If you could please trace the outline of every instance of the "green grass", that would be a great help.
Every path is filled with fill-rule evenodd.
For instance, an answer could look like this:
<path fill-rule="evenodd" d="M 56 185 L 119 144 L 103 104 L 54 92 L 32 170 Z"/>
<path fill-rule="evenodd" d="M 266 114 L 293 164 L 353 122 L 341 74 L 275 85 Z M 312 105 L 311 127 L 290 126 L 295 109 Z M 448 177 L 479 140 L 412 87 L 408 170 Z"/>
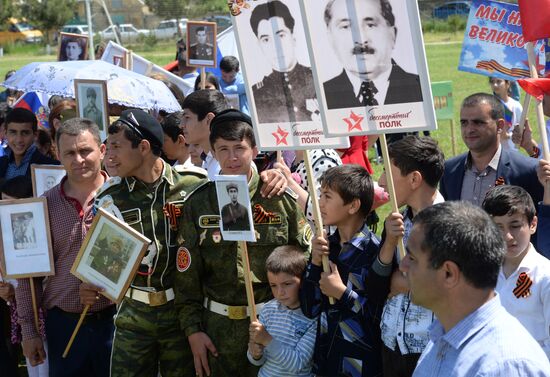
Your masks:
<path fill-rule="evenodd" d="M 459 57 L 461 52 L 463 33 L 457 33 L 426 33 L 424 37 L 426 45 L 426 51 L 431 81 L 452 81 L 454 112 L 455 116 L 454 123 L 457 149 L 457 153 L 463 153 L 466 149 L 460 137 L 459 116 L 459 108 L 462 101 L 465 97 L 476 92 L 490 92 L 488 77 L 457 71 Z M 9 69 L 16 69 L 34 61 L 52 61 L 56 59 L 57 50 L 53 48 L 53 53 L 49 55 L 44 55 L 44 47 L 27 45 L 14 47 L 14 53 L 9 53 L 0 58 L 0 79 Z M 148 46 L 129 46 L 132 50 L 161 66 L 173 60 L 175 53 L 175 42 L 162 42 L 152 47 Z M 437 130 L 432 132 L 432 136 L 437 140 L 447 159 L 453 156 L 450 126 L 450 121 L 439 121 Z M 532 121 L 532 127 L 534 131 L 534 138 L 538 141 L 538 131 L 535 124 L 536 120 L 534 106 L 530 106 L 529 117 Z M 378 210 L 379 215 L 382 220 L 386 217 L 390 210 L 389 203 Z M 375 171 L 374 177 L 377 181 L 383 169 L 383 165 L 372 164 Z M 373 160 L 375 155 L 373 149 L 369 153 Z M 382 227 L 378 226 L 379 232 Z"/>

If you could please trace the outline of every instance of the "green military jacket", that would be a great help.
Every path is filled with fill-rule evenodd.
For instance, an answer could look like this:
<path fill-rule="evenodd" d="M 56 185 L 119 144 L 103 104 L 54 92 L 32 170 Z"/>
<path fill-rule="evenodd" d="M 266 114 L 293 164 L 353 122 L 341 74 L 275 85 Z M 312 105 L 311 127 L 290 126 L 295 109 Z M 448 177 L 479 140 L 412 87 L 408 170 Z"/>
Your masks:
<path fill-rule="evenodd" d="M 132 282 L 133 287 L 149 287 L 159 291 L 174 287 L 174 278 L 178 245 L 179 229 L 183 213 L 183 204 L 192 192 L 207 182 L 206 176 L 193 170 L 179 174 L 165 162 L 163 172 L 156 188 L 132 177 L 121 178 L 113 177 L 105 183 L 96 196 L 94 207 L 102 208 L 113 214 L 152 241 Z"/>
<path fill-rule="evenodd" d="M 247 301 L 243 271 L 242 252 L 238 250 L 236 241 L 224 241 L 221 234 L 220 214 L 214 181 L 209 183 L 194 192 L 187 202 L 184 213 L 184 219 L 180 224 L 184 240 L 183 245 L 185 249 L 183 253 L 178 255 L 178 273 L 176 277 L 176 303 L 179 307 L 181 328 L 189 335 L 202 329 L 201 321 L 205 296 L 214 301 L 231 306 L 247 306 Z M 257 241 L 247 243 L 255 299 L 256 303 L 266 302 L 273 297 L 269 286 L 265 264 L 267 258 L 275 247 L 289 244 L 301 247 L 305 253 L 310 253 L 311 230 L 295 198 L 288 193 L 278 197 L 262 198 L 260 191 L 261 183 L 258 173 L 254 172 L 249 184 L 249 191 Z"/>

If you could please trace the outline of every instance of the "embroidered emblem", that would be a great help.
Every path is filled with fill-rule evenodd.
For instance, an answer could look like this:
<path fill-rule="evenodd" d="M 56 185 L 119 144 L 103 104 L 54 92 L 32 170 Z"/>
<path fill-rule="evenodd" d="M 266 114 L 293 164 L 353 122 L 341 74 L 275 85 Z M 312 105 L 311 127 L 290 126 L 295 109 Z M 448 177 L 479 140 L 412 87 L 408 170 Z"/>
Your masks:
<path fill-rule="evenodd" d="M 163 212 L 168 219 L 170 224 L 170 228 L 175 231 L 177 230 L 177 226 L 178 224 L 177 222 L 178 218 L 182 216 L 182 206 L 171 203 L 167 203 L 163 208 Z"/>
<path fill-rule="evenodd" d="M 177 270 L 180 272 L 184 272 L 190 267 L 191 263 L 191 257 L 190 253 L 188 249 L 184 247 L 180 247 L 177 252 L 177 256 L 176 260 L 177 266 Z"/>
<path fill-rule="evenodd" d="M 221 234 L 219 230 L 214 230 L 212 233 L 212 238 L 213 242 L 217 243 L 221 242 L 222 238 Z"/>
<path fill-rule="evenodd" d="M 522 272 L 519 276 L 516 283 L 516 288 L 514 288 L 513 292 L 517 299 L 518 298 L 525 298 L 530 296 L 531 295 L 530 288 L 532 286 L 533 282 L 526 272 Z"/>
<path fill-rule="evenodd" d="M 206 238 L 206 235 L 207 231 L 206 229 L 200 234 L 199 245 L 200 247 Z"/>
<path fill-rule="evenodd" d="M 253 215 L 254 224 L 282 224 L 282 219 L 281 215 L 271 212 L 266 211 L 260 204 L 254 204 Z"/>
<path fill-rule="evenodd" d="M 204 215 L 199 217 L 199 224 L 200 228 L 219 228 L 220 226 L 220 216 L 218 215 Z"/>

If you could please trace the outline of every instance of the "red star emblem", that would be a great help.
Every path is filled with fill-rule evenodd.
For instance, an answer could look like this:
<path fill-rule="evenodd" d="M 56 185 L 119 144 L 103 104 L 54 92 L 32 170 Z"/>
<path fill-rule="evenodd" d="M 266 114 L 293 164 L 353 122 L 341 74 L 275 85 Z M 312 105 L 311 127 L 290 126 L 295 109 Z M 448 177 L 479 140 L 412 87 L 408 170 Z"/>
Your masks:
<path fill-rule="evenodd" d="M 356 114 L 352 111 L 351 112 L 350 117 L 342 119 L 345 121 L 348 126 L 348 132 L 353 131 L 351 130 L 356 129 L 362 132 L 361 123 L 363 121 L 364 117 Z"/>
<path fill-rule="evenodd" d="M 272 133 L 276 140 L 276 145 L 278 145 L 283 144 L 288 145 L 287 141 L 286 139 L 289 133 L 287 132 L 279 126 L 278 125 L 277 132 Z"/>

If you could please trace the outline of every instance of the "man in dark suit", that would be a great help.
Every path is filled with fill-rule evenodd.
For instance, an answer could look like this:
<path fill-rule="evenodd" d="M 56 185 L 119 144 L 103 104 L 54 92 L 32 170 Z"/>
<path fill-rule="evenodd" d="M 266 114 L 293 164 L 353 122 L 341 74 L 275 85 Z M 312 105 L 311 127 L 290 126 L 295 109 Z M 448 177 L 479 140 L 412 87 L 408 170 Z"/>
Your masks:
<path fill-rule="evenodd" d="M 397 30 L 395 26 L 395 20 L 389 0 L 352 0 L 350 5 L 348 0 L 330 0 L 325 9 L 325 21 L 331 43 L 338 58 L 343 66 L 341 74 L 323 83 L 328 109 L 414 102 L 422 101 L 421 87 L 418 75 L 405 72 L 391 57 L 395 44 Z"/>
<path fill-rule="evenodd" d="M 462 139 L 470 151 L 446 161 L 444 174 L 440 184 L 440 191 L 446 200 L 466 200 L 478 205 L 482 203 L 488 190 L 496 185 L 507 184 L 520 186 L 529 192 L 535 203 L 542 201 L 543 189 L 537 178 L 537 160 L 525 156 L 517 152 L 500 148 L 500 135 L 505 124 L 503 105 L 492 94 L 478 93 L 468 96 L 462 103 L 460 117 Z"/>
<path fill-rule="evenodd" d="M 37 132 L 37 120 L 35 114 L 28 110 L 23 108 L 15 108 L 8 113 L 5 120 L 7 142 L 8 146 L 6 155 L 0 157 L 0 180 L 7 180 L 22 175 L 27 175 L 30 180 L 31 170 L 31 164 L 54 164 L 58 166 L 59 162 L 45 156 L 39 152 L 34 143 Z"/>
<path fill-rule="evenodd" d="M 294 29 L 295 21 L 286 5 L 277 0 L 256 6 L 252 12 L 250 23 L 253 31 L 258 39 L 261 48 L 264 54 L 272 62 L 272 73 L 262 79 L 262 81 L 253 85 L 254 101 L 260 123 L 312 121 L 312 116 L 318 109 L 316 102 L 316 94 L 311 69 L 298 63 L 295 50 L 296 42 L 294 35 Z"/>
<path fill-rule="evenodd" d="M 211 61 L 214 60 L 214 52 L 213 45 L 207 42 L 208 36 L 207 36 L 205 27 L 200 26 L 195 30 L 196 40 L 197 42 L 190 46 L 190 59 L 203 60 Z"/>

